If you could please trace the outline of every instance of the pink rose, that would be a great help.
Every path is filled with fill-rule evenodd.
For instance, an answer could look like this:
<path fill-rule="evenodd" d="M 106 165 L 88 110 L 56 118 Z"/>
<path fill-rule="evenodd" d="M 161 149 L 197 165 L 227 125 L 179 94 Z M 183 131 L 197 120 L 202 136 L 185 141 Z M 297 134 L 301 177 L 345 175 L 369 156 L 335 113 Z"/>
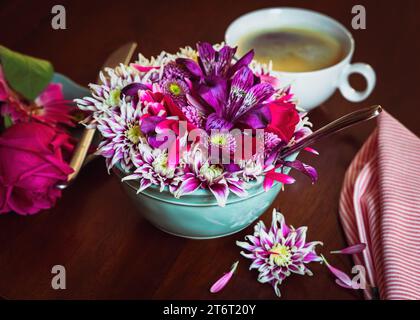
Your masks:
<path fill-rule="evenodd" d="M 68 144 L 69 136 L 46 125 L 35 122 L 14 124 L 0 136 L 0 214 L 12 211 L 22 215 L 34 214 L 43 209 L 51 208 L 62 194 L 55 186 L 57 182 L 66 179 L 73 169 L 62 158 L 62 148 Z"/>
<path fill-rule="evenodd" d="M 289 102 L 278 100 L 270 103 L 270 110 L 272 118 L 270 123 L 267 128 L 268 131 L 274 133 L 284 142 L 288 143 L 292 137 L 295 131 L 296 127 L 300 120 L 299 114 L 296 109 L 295 104 Z"/>

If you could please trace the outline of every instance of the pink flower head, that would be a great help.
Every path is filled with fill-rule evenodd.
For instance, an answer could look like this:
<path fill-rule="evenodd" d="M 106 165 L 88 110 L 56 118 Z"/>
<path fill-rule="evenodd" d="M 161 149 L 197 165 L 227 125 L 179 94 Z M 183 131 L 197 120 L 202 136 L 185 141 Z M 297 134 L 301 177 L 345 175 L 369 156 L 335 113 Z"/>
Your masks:
<path fill-rule="evenodd" d="M 140 128 L 140 119 L 142 115 L 142 112 L 140 108 L 134 108 L 132 101 L 121 100 L 119 110 L 114 110 L 109 117 L 97 118 L 97 128 L 104 138 L 98 147 L 97 153 L 105 157 L 108 170 L 110 170 L 115 164 L 120 163 L 121 167 L 127 171 L 133 167 L 132 159 L 138 152 L 138 146 L 145 141 L 144 135 Z"/>
<path fill-rule="evenodd" d="M 24 101 L 14 92 L 9 88 L 1 68 L 0 66 L 0 100 L 3 104 L 0 111 L 1 115 L 10 117 L 14 123 L 21 121 L 27 121 L 32 118 L 50 125 L 65 124 L 63 125 L 74 126 L 71 113 L 74 109 L 70 104 L 70 102 L 65 100 L 62 90 L 62 84 L 56 83 L 50 83 L 39 95 L 33 102 Z"/>
<path fill-rule="evenodd" d="M 315 249 L 317 245 L 322 243 L 317 241 L 311 242 L 306 242 L 306 235 L 307 227 L 300 227 L 295 229 L 286 225 L 283 215 L 274 209 L 272 219 L 272 225 L 268 230 L 261 220 L 256 224 L 254 234 L 245 237 L 248 242 L 236 242 L 238 246 L 249 252 L 247 253 L 242 251 L 241 254 L 247 258 L 253 260 L 250 269 L 257 269 L 259 272 L 258 281 L 262 283 L 268 283 L 272 285 L 275 291 L 276 295 L 280 297 L 280 291 L 279 286 L 290 274 L 312 275 L 312 272 L 307 268 L 306 264 L 316 261 L 317 262 L 321 261 L 321 257 L 316 254 Z"/>
<path fill-rule="evenodd" d="M 58 83 L 50 83 L 44 90 L 35 100 L 35 104 L 30 109 L 30 113 L 31 117 L 38 119 L 40 121 L 53 125 L 62 124 L 70 126 L 74 126 L 71 113 L 74 109 L 74 107 L 70 105 L 70 103 L 64 99 L 62 88 L 62 84 Z"/>
<path fill-rule="evenodd" d="M 62 157 L 62 149 L 68 142 L 69 136 L 58 131 L 49 126 L 35 122 L 14 124 L 0 136 L 0 214 L 12 211 L 22 215 L 34 214 L 43 209 L 51 208 L 61 195 L 61 191 L 56 188 L 56 182 L 65 180 L 72 170 Z"/>
<path fill-rule="evenodd" d="M 247 191 L 245 189 L 245 183 L 235 175 L 228 172 L 224 172 L 223 166 L 216 164 L 212 164 L 203 156 L 203 152 L 199 148 L 195 148 L 192 152 L 192 160 L 191 170 L 180 177 L 181 183 L 174 193 L 174 197 L 178 198 L 184 195 L 192 193 L 201 188 L 210 190 L 215 197 L 220 207 L 221 206 L 225 206 L 230 192 L 232 192 L 240 197 L 243 197 L 247 195 Z"/>

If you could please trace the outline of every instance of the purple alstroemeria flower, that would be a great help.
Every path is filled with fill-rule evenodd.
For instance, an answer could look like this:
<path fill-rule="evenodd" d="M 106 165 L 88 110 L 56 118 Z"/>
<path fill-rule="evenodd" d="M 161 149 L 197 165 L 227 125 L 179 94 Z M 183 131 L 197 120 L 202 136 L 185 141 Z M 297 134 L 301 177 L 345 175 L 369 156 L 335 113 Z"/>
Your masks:
<path fill-rule="evenodd" d="M 259 78 L 255 76 L 248 66 L 253 57 L 253 51 L 249 52 L 235 63 L 233 63 L 233 57 L 237 49 L 225 46 L 218 52 L 209 43 L 199 43 L 197 47 L 199 56 L 197 62 L 191 59 L 179 58 L 176 62 L 190 72 L 191 92 L 186 95 L 189 104 L 195 107 L 206 119 L 205 126 L 206 130 L 217 129 L 229 130 L 235 127 L 265 128 L 271 119 L 271 112 L 265 103 L 276 91 L 270 83 L 261 83 Z"/>

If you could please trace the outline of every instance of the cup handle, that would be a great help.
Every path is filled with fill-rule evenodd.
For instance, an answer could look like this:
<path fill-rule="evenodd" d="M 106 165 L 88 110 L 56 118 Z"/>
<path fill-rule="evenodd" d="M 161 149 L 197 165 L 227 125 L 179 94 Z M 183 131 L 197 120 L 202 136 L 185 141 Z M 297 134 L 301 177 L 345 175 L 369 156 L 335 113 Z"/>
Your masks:
<path fill-rule="evenodd" d="M 363 63 L 355 63 L 347 66 L 343 71 L 340 77 L 338 86 L 341 93 L 346 99 L 352 102 L 359 102 L 366 99 L 371 93 L 375 86 L 376 82 L 376 76 L 375 72 L 371 66 L 367 64 Z M 357 91 L 350 85 L 349 80 L 349 76 L 353 73 L 357 73 L 362 75 L 366 79 L 367 85 L 366 89 L 362 91 Z"/>

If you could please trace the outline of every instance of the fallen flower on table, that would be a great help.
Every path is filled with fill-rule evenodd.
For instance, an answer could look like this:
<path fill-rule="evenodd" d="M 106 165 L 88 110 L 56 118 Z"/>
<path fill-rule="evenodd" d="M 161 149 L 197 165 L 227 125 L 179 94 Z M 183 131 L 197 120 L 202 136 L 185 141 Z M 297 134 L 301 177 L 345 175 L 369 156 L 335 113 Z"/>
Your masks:
<path fill-rule="evenodd" d="M 342 249 L 340 250 L 336 250 L 329 252 L 332 254 L 355 254 L 360 253 L 364 251 L 366 247 L 366 244 L 364 243 L 359 243 Z"/>
<path fill-rule="evenodd" d="M 258 281 L 262 283 L 268 283 L 272 285 L 277 296 L 281 297 L 279 286 L 290 274 L 312 275 L 312 272 L 307 268 L 306 264 L 313 262 L 321 262 L 322 258 L 315 251 L 316 246 L 323 243 L 318 241 L 306 242 L 306 235 L 307 227 L 300 227 L 296 229 L 286 224 L 283 214 L 273 209 L 272 225 L 268 230 L 262 221 L 258 222 L 255 227 L 254 235 L 249 235 L 244 238 L 250 242 L 235 242 L 238 246 L 248 251 L 250 253 L 240 252 L 245 257 L 253 261 L 249 269 L 257 269 L 259 272 Z"/>
<path fill-rule="evenodd" d="M 241 255 L 253 261 L 249 269 L 257 269 L 259 273 L 257 280 L 261 283 L 268 283 L 272 285 L 277 296 L 281 296 L 279 287 L 286 278 L 293 274 L 308 275 L 312 276 L 312 273 L 305 264 L 312 262 L 318 262 L 325 265 L 328 269 L 335 277 L 336 284 L 347 289 L 365 289 L 364 287 L 354 286 L 353 281 L 346 273 L 331 265 L 322 254 L 318 255 L 315 251 L 315 246 L 324 244 L 319 241 L 306 242 L 306 235 L 307 227 L 300 227 L 296 229 L 286 224 L 284 216 L 279 212 L 273 209 L 271 228 L 267 229 L 263 221 L 259 221 L 254 228 L 254 234 L 245 236 L 246 242 L 237 241 L 235 244 L 249 252 L 241 251 Z M 216 293 L 222 290 L 230 280 L 236 270 L 238 261 L 232 265 L 231 271 L 225 274 L 211 286 L 210 292 Z M 331 251 L 332 254 L 338 253 L 343 254 L 354 254 L 362 252 L 366 247 L 366 243 L 359 243 L 339 250 Z"/>
<path fill-rule="evenodd" d="M 220 291 L 225 287 L 232 277 L 236 270 L 238 265 L 239 261 L 236 261 L 232 266 L 230 271 L 222 276 L 221 278 L 214 283 L 210 289 L 211 294 L 212 293 L 216 293 Z"/>

